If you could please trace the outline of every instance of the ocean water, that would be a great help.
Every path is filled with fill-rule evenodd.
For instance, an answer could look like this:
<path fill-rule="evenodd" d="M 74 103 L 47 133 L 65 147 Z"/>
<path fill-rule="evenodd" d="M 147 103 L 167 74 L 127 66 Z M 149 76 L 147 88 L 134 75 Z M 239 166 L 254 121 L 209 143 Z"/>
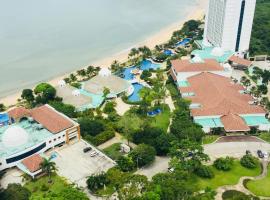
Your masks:
<path fill-rule="evenodd" d="M 190 12 L 190 10 L 196 6 L 200 0 L 94 0 L 0 0 L 0 97 L 4 97 L 18 91 L 23 88 L 30 87 L 39 82 L 48 80 L 86 65 L 131 47 L 137 43 L 158 32 L 163 28 L 186 17 Z"/>

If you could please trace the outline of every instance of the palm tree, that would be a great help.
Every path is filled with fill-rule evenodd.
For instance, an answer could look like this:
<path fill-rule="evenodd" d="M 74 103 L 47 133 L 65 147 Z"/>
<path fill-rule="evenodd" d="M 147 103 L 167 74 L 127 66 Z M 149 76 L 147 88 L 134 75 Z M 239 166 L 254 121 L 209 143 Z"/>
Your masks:
<path fill-rule="evenodd" d="M 89 77 L 91 77 L 95 71 L 94 67 L 92 66 L 88 66 L 86 72 L 87 73 Z"/>
<path fill-rule="evenodd" d="M 86 76 L 86 70 L 84 69 L 80 69 L 82 70 L 78 70 L 77 73 L 78 75 L 82 77 Z"/>
<path fill-rule="evenodd" d="M 103 93 L 103 98 L 105 98 L 105 100 L 110 93 L 110 89 L 105 87 L 104 86 Z"/>
<path fill-rule="evenodd" d="M 51 174 L 57 170 L 55 162 L 52 162 L 51 159 L 49 159 L 43 158 L 43 162 L 41 163 L 41 167 L 42 171 L 43 171 L 47 174 L 49 178 L 48 182 L 50 183 L 52 182 L 51 178 Z"/>
<path fill-rule="evenodd" d="M 72 73 L 71 73 L 69 78 L 71 78 L 69 79 L 73 82 L 77 81 L 77 77 Z"/>

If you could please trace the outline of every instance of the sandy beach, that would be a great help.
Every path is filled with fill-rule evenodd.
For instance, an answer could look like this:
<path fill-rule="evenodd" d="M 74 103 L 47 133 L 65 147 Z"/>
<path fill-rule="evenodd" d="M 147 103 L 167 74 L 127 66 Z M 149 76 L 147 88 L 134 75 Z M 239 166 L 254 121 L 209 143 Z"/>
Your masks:
<path fill-rule="evenodd" d="M 180 30 L 184 23 L 185 22 L 191 19 L 202 19 L 205 13 L 205 10 L 208 0 L 201 0 L 199 4 L 194 9 L 190 10 L 190 14 L 186 16 L 186 18 L 181 20 L 181 21 L 174 23 L 167 27 L 166 27 L 156 34 L 153 35 L 149 37 L 145 40 L 137 44 L 137 45 L 124 50 L 116 54 L 93 63 L 90 63 L 91 65 L 103 67 L 108 67 L 115 60 L 122 62 L 126 60 L 127 60 L 130 49 L 134 47 L 137 47 L 145 45 L 152 49 L 158 44 L 161 44 L 169 40 L 172 34 L 175 30 Z M 16 104 L 18 98 L 20 98 L 21 91 L 11 95 L 10 95 L 4 98 L 0 99 L 0 103 L 2 103 L 6 106 L 10 106 Z M 48 81 L 48 83 L 52 84 L 54 86 L 58 84 L 59 80 L 61 80 L 69 74 L 72 72 L 70 72 L 60 76 Z"/>

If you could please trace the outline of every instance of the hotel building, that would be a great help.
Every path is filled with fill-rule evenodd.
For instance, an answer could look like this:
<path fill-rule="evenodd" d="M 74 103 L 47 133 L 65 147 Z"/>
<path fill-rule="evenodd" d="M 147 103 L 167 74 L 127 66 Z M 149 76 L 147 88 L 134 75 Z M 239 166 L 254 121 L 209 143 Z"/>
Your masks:
<path fill-rule="evenodd" d="M 266 117 L 266 113 L 264 109 L 256 104 L 252 96 L 246 93 L 245 88 L 239 84 L 233 82 L 230 78 L 229 70 L 227 70 L 220 65 L 214 60 L 205 60 L 200 63 L 188 60 L 174 60 L 172 62 L 171 75 L 177 85 L 182 97 L 190 101 L 190 105 L 191 115 L 196 123 L 202 126 L 204 132 L 208 133 L 215 128 L 219 128 L 223 129 L 227 132 L 246 132 L 251 130 L 251 126 L 260 130 L 270 130 L 270 124 Z"/>
<path fill-rule="evenodd" d="M 229 51 L 238 52 L 242 54 L 246 53 L 249 49 L 252 28 L 255 9 L 256 4 L 256 0 L 209 0 L 209 5 L 207 15 L 206 15 L 204 35 L 204 45 L 210 45 L 216 47 L 220 47 L 224 51 Z"/>
<path fill-rule="evenodd" d="M 33 109 L 26 109 L 22 107 L 15 108 L 9 111 L 5 115 L 5 123 L 0 124 L 0 170 L 2 170 L 16 166 L 33 177 L 40 172 L 40 168 L 39 164 L 42 160 L 40 154 L 53 148 L 70 142 L 73 139 L 80 139 L 80 129 L 79 124 L 48 105 L 44 105 Z"/>

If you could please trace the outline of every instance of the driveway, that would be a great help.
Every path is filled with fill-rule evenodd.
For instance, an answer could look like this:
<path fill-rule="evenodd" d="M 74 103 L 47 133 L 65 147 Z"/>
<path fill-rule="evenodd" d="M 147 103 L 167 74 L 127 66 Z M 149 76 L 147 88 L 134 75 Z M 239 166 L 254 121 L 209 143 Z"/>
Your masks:
<path fill-rule="evenodd" d="M 65 178 L 81 187 L 86 187 L 86 178 L 92 174 L 99 173 L 103 171 L 107 171 L 107 170 L 115 165 L 114 161 L 113 161 L 101 152 L 86 142 L 82 140 L 71 145 L 67 145 L 64 149 L 56 150 L 58 156 L 53 160 L 56 164 L 58 171 L 57 173 L 61 176 L 65 177 Z M 83 154 L 83 148 L 91 146 L 94 150 Z M 98 155 L 91 157 L 90 154 L 94 151 L 98 152 Z"/>
<path fill-rule="evenodd" d="M 257 156 L 257 150 L 259 150 L 259 149 L 263 151 L 270 152 L 270 144 L 265 142 L 259 141 L 261 142 L 221 142 L 204 145 L 204 152 L 209 155 L 209 156 L 211 160 L 215 160 L 216 158 L 229 156 L 237 158 L 241 158 L 245 154 L 246 150 L 250 150 L 253 155 Z"/>
<path fill-rule="evenodd" d="M 149 166 L 141 168 L 135 173 L 138 174 L 145 175 L 149 180 L 153 179 L 151 178 L 158 173 L 167 172 L 169 165 L 170 158 L 168 157 L 162 157 L 156 156 L 154 163 Z"/>

